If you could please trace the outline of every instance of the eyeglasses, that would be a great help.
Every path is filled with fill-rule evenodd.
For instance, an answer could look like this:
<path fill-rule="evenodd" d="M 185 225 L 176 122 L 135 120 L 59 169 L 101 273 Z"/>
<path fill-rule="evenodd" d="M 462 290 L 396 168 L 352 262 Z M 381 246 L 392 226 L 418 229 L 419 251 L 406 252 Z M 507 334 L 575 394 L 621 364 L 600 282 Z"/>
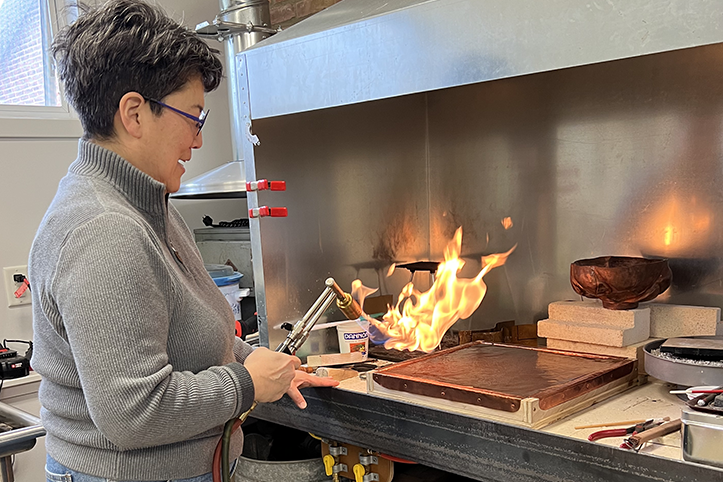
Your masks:
<path fill-rule="evenodd" d="M 150 98 L 143 97 L 146 100 L 157 104 L 181 115 L 195 122 L 198 129 L 195 135 L 197 136 L 201 131 L 204 125 L 210 110 L 202 111 L 199 117 L 194 116 L 157 100 Z"/>

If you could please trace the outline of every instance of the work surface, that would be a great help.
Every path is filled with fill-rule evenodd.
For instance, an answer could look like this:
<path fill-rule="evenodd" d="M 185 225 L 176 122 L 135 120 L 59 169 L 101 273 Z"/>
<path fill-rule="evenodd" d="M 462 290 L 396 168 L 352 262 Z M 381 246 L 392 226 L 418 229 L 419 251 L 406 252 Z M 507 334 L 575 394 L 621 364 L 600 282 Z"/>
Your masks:
<path fill-rule="evenodd" d="M 681 461 L 679 434 L 668 436 L 646 446 L 639 453 L 617 448 L 623 439 L 617 438 L 588 443 L 587 436 L 597 429 L 575 430 L 574 426 L 614 421 L 664 417 L 679 418 L 683 401 L 668 393 L 669 386 L 651 378 L 649 383 L 629 390 L 557 422 L 537 430 L 426 406 L 418 400 L 413 401 L 385 398 L 384 394 L 368 394 L 365 379 L 353 378 L 342 381 L 339 387 L 332 389 L 308 389 L 303 391 L 309 405 L 305 411 L 298 410 L 285 398 L 275 404 L 261 404 L 254 413 L 254 417 L 279 423 L 327 437 L 409 459 L 453 473 L 484 481 L 516 482 L 521 481 L 589 482 L 668 481 L 723 481 L 722 469 Z"/>
<path fill-rule="evenodd" d="M 576 414 L 564 418 L 536 431 L 574 438 L 587 441 L 587 437 L 594 432 L 606 428 L 595 428 L 578 430 L 573 427 L 609 422 L 668 417 L 673 420 L 681 417 L 681 408 L 686 404 L 675 395 L 671 395 L 668 384 L 649 377 L 649 383 L 636 387 L 611 398 L 598 403 Z M 640 452 L 682 461 L 680 432 L 649 442 Z M 358 377 L 341 381 L 338 389 L 361 393 L 366 393 L 366 382 Z M 623 439 L 619 437 L 600 440 L 596 443 L 618 448 Z M 418 398 L 407 400 L 410 404 L 427 405 Z M 428 406 L 433 409 L 437 400 L 431 400 Z M 475 418 L 482 418 L 470 413 L 460 413 Z"/>

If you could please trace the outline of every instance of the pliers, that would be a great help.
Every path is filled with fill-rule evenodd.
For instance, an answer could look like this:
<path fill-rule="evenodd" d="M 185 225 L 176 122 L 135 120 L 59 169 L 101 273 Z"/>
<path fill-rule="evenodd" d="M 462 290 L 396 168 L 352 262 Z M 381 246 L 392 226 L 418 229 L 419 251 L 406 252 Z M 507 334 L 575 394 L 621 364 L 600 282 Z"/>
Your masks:
<path fill-rule="evenodd" d="M 644 422 L 625 428 L 604 430 L 595 432 L 589 435 L 588 440 L 591 441 L 596 441 L 604 438 L 617 437 L 626 437 L 624 436 L 640 433 L 651 428 L 656 427 L 662 424 L 665 421 L 661 419 L 651 419 Z"/>

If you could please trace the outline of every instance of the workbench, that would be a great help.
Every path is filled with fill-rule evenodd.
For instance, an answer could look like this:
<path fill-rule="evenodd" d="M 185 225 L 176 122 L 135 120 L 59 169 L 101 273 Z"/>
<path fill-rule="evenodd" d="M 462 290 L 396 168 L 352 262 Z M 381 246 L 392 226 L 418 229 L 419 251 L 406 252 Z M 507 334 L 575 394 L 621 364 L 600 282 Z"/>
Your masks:
<path fill-rule="evenodd" d="M 481 481 L 516 482 L 548 481 L 553 482 L 630 482 L 655 481 L 706 482 L 723 481 L 723 469 L 682 461 L 679 432 L 646 445 L 639 453 L 618 448 L 621 438 L 587 442 L 587 435 L 598 429 L 574 430 L 575 426 L 605 422 L 664 417 L 679 418 L 683 401 L 668 392 L 671 388 L 663 382 L 650 378 L 648 383 L 638 386 L 545 427 L 537 430 L 430 407 L 418 402 L 389 398 L 381 394 L 368 395 L 365 381 L 359 378 L 344 379 L 337 388 L 309 388 L 302 391 L 308 403 L 306 410 L 300 410 L 286 397 L 274 404 L 259 404 L 252 417 L 310 432 L 323 437 L 371 449 Z"/>

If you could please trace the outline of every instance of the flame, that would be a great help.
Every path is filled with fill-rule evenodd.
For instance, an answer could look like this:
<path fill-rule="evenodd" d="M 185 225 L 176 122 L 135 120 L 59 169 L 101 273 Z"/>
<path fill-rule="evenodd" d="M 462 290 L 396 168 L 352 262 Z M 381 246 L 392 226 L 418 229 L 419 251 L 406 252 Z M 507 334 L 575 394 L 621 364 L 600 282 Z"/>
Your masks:
<path fill-rule="evenodd" d="M 391 277 L 394 272 L 396 268 L 396 263 L 392 263 L 387 272 L 386 277 Z"/>
<path fill-rule="evenodd" d="M 482 257 L 482 268 L 476 277 L 469 279 L 456 277 L 466 263 L 460 257 L 463 228 L 459 227 L 444 252 L 445 261 L 439 264 L 433 286 L 427 292 L 420 292 L 411 281 L 403 288 L 394 307 L 390 306 L 381 323 L 368 317 L 370 338 L 375 342 L 383 342 L 386 349 L 433 351 L 439 344 L 444 334 L 457 320 L 468 318 L 479 306 L 488 290 L 483 278 L 491 269 L 503 265 L 516 246 L 505 253 L 495 254 Z M 370 289 L 363 286 L 359 280 L 354 280 L 352 294 L 363 307 L 363 298 L 369 294 Z"/>
<path fill-rule="evenodd" d="M 513 223 L 511 218 L 510 217 L 506 217 L 501 220 L 501 223 L 505 230 L 508 230 L 513 227 Z"/>

